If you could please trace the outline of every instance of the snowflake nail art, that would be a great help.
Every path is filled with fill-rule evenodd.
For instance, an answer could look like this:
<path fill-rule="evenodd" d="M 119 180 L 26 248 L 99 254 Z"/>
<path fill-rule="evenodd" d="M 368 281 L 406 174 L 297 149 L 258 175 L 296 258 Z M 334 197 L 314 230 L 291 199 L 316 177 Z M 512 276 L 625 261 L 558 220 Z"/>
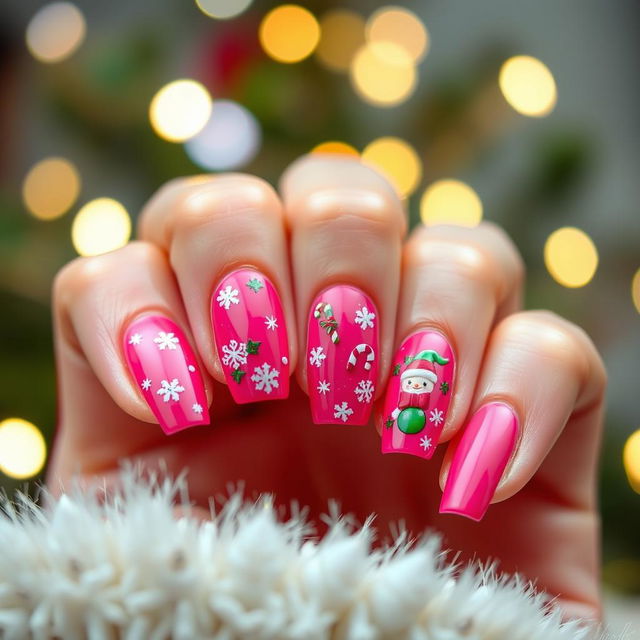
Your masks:
<path fill-rule="evenodd" d="M 311 349 L 309 360 L 310 364 L 319 367 L 322 365 L 323 360 L 325 360 L 326 356 L 322 347 L 317 347 Z"/>
<path fill-rule="evenodd" d="M 325 395 L 326 393 L 330 392 L 330 383 L 325 380 L 323 380 L 318 382 L 317 391 L 321 394 Z"/>
<path fill-rule="evenodd" d="M 427 436 L 423 436 L 420 440 L 420 446 L 426 451 L 431 445 L 431 439 Z"/>
<path fill-rule="evenodd" d="M 334 418 L 340 419 L 345 423 L 353 413 L 353 411 L 345 400 L 340 404 L 334 404 Z"/>
<path fill-rule="evenodd" d="M 192 406 L 192 408 L 193 412 L 199 415 L 201 415 L 203 412 L 203 406 L 198 403 L 194 403 Z"/>
<path fill-rule="evenodd" d="M 234 370 L 247 363 L 247 345 L 243 342 L 239 342 L 235 340 L 230 340 L 228 344 L 222 346 L 222 352 L 225 354 L 222 358 L 222 363 L 227 366 L 231 366 Z"/>
<path fill-rule="evenodd" d="M 134 333 L 130 338 L 128 343 L 132 345 L 140 345 L 142 341 L 142 335 L 139 333 Z"/>
<path fill-rule="evenodd" d="M 255 293 L 259 292 L 264 286 L 263 282 L 257 278 L 253 278 L 246 282 L 246 286 L 250 289 Z"/>
<path fill-rule="evenodd" d="M 269 330 L 274 330 L 278 328 L 277 319 L 273 316 L 266 316 L 265 319 L 265 324 Z"/>
<path fill-rule="evenodd" d="M 152 383 L 151 379 L 147 378 L 143 380 L 141 384 L 141 388 L 144 390 L 149 390 L 152 384 Z"/>
<path fill-rule="evenodd" d="M 360 309 L 356 310 L 355 315 L 354 322 L 359 325 L 362 330 L 369 328 L 374 328 L 374 324 L 375 314 L 369 311 L 367 307 L 365 305 Z"/>
<path fill-rule="evenodd" d="M 279 383 L 277 379 L 279 375 L 279 371 L 273 368 L 268 363 L 264 363 L 259 367 L 255 367 L 254 372 L 250 379 L 255 383 L 255 389 L 259 391 L 264 390 L 265 393 L 270 394 L 273 388 L 279 388 Z"/>
<path fill-rule="evenodd" d="M 164 350 L 168 348 L 170 350 L 176 350 L 179 343 L 179 339 L 172 332 L 168 333 L 160 331 L 157 337 L 152 341 L 157 344 L 160 350 Z"/>
<path fill-rule="evenodd" d="M 361 380 L 358 384 L 354 390 L 354 394 L 355 393 L 359 402 L 364 403 L 362 402 L 369 403 L 372 401 L 373 394 L 375 389 L 371 380 Z"/>
<path fill-rule="evenodd" d="M 219 303 L 219 306 L 229 310 L 232 303 L 235 305 L 239 304 L 239 300 L 238 296 L 239 292 L 237 288 L 232 288 L 229 284 L 225 288 L 220 290 L 216 299 Z"/>
<path fill-rule="evenodd" d="M 170 382 L 166 379 L 161 381 L 161 387 L 155 392 L 159 395 L 162 395 L 165 403 L 171 400 L 178 402 L 180 398 L 179 394 L 185 391 L 185 389 L 179 382 L 177 378 L 173 378 Z"/>
<path fill-rule="evenodd" d="M 431 410 L 429 420 L 431 422 L 438 426 L 443 422 L 443 413 L 441 410 L 435 409 Z"/>

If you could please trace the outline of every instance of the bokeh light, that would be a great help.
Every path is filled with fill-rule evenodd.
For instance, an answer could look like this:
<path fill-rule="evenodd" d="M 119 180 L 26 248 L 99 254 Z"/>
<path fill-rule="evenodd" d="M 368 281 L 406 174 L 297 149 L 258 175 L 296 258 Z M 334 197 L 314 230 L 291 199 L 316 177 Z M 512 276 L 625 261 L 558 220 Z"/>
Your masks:
<path fill-rule="evenodd" d="M 35 475 L 41 471 L 45 463 L 47 451 L 44 437 L 38 428 L 33 424 L 20 418 L 9 418 L 0 422 L 0 471 L 10 477 L 17 479 L 25 479 Z"/>
<path fill-rule="evenodd" d="M 72 55 L 82 43 L 86 34 L 86 23 L 83 15 L 75 4 L 68 2 L 53 2 L 42 7 L 31 19 L 26 29 L 26 41 L 27 47 L 33 56 L 38 60 L 45 63 L 55 63 L 60 62 Z"/>
<path fill-rule="evenodd" d="M 482 219 L 483 211 L 482 202 L 474 189 L 465 183 L 454 179 L 444 179 L 435 182 L 428 187 L 422 195 L 420 205 L 420 214 L 422 222 L 426 225 L 449 224 L 472 227 L 478 225 Z"/>
<path fill-rule="evenodd" d="M 155 131 L 160 137 L 173 142 L 183 142 L 193 137 L 202 130 L 210 118 L 212 109 L 212 101 L 208 91 L 202 84 L 190 79 L 180 79 L 167 84 L 157 92 L 150 103 L 149 114 L 150 121 Z"/>
<path fill-rule="evenodd" d="M 595 274 L 598 264 L 598 255 L 596 247 L 590 237 L 583 231 L 574 227 L 564 227 L 553 232 L 547 239 L 544 249 L 544 259 L 547 269 L 556 282 L 566 287 L 572 288 L 581 287 L 589 283 Z"/>
<path fill-rule="evenodd" d="M 345 155 L 357 157 L 361 157 L 356 148 L 347 143 L 339 141 L 327 141 L 317 145 L 312 149 L 310 153 L 315 154 L 330 154 Z"/>
<path fill-rule="evenodd" d="M 73 220 L 71 232 L 73 245 L 78 253 L 83 256 L 97 255 L 111 251 L 123 246 L 128 242 L 131 232 L 131 221 L 128 213 L 121 203 L 109 198 L 99 198 L 89 202 L 82 207 Z"/>
<path fill-rule="evenodd" d="M 521 55 L 513 57 L 504 62 L 501 68 L 499 76 L 499 85 L 506 100 L 516 111 L 524 115 L 535 117 L 547 116 L 553 109 L 557 101 L 557 90 L 555 81 L 551 72 L 542 62 L 535 58 Z"/>
<path fill-rule="evenodd" d="M 80 187 L 80 176 L 74 165 L 64 158 L 52 157 L 43 160 L 34 165 L 25 177 L 22 188 L 23 201 L 28 211 L 37 218 L 43 220 L 51 220 L 59 217 L 71 208 L 79 195 Z"/>
<path fill-rule="evenodd" d="M 640 429 L 632 434 L 626 441 L 623 451 L 623 463 L 628 480 L 632 488 L 638 493 L 640 493 Z"/>
<path fill-rule="evenodd" d="M 208 16 L 219 19 L 229 19 L 237 16 L 246 10 L 251 4 L 253 0 L 196 0 L 196 4 L 201 11 Z"/>
<path fill-rule="evenodd" d="M 313 52 L 320 40 L 320 27 L 316 19 L 310 11 L 298 5 L 289 4 L 277 7 L 268 13 L 260 24 L 259 33 L 259 38 L 264 51 L 275 60 L 285 63 L 294 63 L 303 60 Z"/>
<path fill-rule="evenodd" d="M 316 51 L 316 55 L 320 63 L 332 70 L 340 72 L 347 71 L 356 52 L 365 43 L 365 20 L 357 13 L 347 9 L 337 9 L 326 12 L 320 20 L 321 38 Z"/>
<path fill-rule="evenodd" d="M 194 137 L 185 143 L 185 150 L 193 162 L 203 168 L 211 170 L 227 170 L 239 168 L 249 163 L 255 156 L 259 149 L 261 141 L 261 130 L 258 122 L 251 112 L 241 105 L 233 101 L 227 100 L 216 100 L 210 119 L 203 129 Z"/>
<path fill-rule="evenodd" d="M 422 168 L 420 159 L 416 151 L 406 141 L 393 137 L 386 137 L 375 140 L 362 151 L 362 158 L 363 162 L 379 170 L 394 186 L 400 197 L 407 197 L 415 191 L 422 177 Z"/>
<path fill-rule="evenodd" d="M 632 299 L 636 309 L 640 314 L 640 269 L 638 269 L 635 274 L 632 280 L 631 291 Z"/>
<path fill-rule="evenodd" d="M 418 16 L 406 8 L 393 6 L 379 8 L 369 19 L 366 26 L 366 38 L 372 42 L 391 42 L 405 49 L 415 63 L 419 62 L 428 53 L 429 37 L 426 28 Z"/>
<path fill-rule="evenodd" d="M 359 49 L 350 68 L 352 85 L 358 94 L 366 101 L 377 106 L 388 107 L 394 106 L 404 101 L 413 93 L 416 83 L 416 70 L 411 58 L 404 48 L 390 42 L 374 42 L 365 45 Z"/>

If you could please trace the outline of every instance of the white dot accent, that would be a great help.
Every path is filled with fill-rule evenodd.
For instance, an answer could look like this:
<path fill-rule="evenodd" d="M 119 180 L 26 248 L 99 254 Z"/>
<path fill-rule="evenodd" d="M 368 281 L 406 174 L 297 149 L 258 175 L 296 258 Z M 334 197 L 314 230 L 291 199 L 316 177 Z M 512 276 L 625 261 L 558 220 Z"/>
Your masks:
<path fill-rule="evenodd" d="M 193 365 L 188 365 L 188 370 L 191 372 L 195 372 L 196 369 L 195 368 Z"/>
<path fill-rule="evenodd" d="M 285 356 L 284 355 L 281 359 L 282 364 L 287 365 L 288 363 L 288 358 Z"/>

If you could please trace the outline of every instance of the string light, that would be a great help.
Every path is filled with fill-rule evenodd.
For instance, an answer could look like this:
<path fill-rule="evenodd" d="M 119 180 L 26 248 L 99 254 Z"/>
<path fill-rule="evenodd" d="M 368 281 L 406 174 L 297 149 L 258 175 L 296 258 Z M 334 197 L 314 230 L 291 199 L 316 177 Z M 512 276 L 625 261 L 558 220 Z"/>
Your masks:
<path fill-rule="evenodd" d="M 363 162 L 379 170 L 392 184 L 396 189 L 400 197 L 404 198 L 412 194 L 417 187 L 422 176 L 422 168 L 420 159 L 414 148 L 402 139 L 391 137 L 386 137 L 375 140 L 363 150 L 362 157 Z"/>
<path fill-rule="evenodd" d="M 335 9 L 324 14 L 320 22 L 321 38 L 315 53 L 319 62 L 333 71 L 342 72 L 348 71 L 350 65 L 356 52 L 365 43 L 365 23 L 363 18 L 356 12 L 346 9 Z"/>
<path fill-rule="evenodd" d="M 9 418 L 0 422 L 0 471 L 10 477 L 17 479 L 23 479 L 31 477 L 39 473 L 45 464 L 47 450 L 44 438 L 40 431 L 34 424 L 20 418 Z"/>
<path fill-rule="evenodd" d="M 78 7 L 70 2 L 53 2 L 42 7 L 31 19 L 26 29 L 26 40 L 27 48 L 36 59 L 44 63 L 55 63 L 63 61 L 69 57 L 77 50 L 84 40 L 86 33 L 86 25 L 84 17 Z"/>
<path fill-rule="evenodd" d="M 97 255 L 111 251 L 123 246 L 128 242 L 131 232 L 131 220 L 124 206 L 115 200 L 108 198 L 99 198 L 89 202 L 80 209 L 73 221 L 71 232 L 73 245 L 78 253 L 83 256 Z"/>
<path fill-rule="evenodd" d="M 167 84 L 157 92 L 150 103 L 149 116 L 151 124 L 158 136 L 172 142 L 183 142 L 193 137 L 202 130 L 210 118 L 212 109 L 212 101 L 208 91 L 202 84 L 190 79 L 180 79 Z"/>
<path fill-rule="evenodd" d="M 413 93 L 416 83 L 416 71 L 412 60 L 404 48 L 390 42 L 375 42 L 367 44 L 359 49 L 350 68 L 350 75 L 353 87 L 364 100 L 376 106 L 387 107 L 394 106 L 404 101 Z"/>
<path fill-rule="evenodd" d="M 207 16 L 218 19 L 229 19 L 237 16 L 244 12 L 251 4 L 253 0 L 196 0 L 196 4 L 201 11 Z"/>
<path fill-rule="evenodd" d="M 505 61 L 500 71 L 499 78 L 499 85 L 506 100 L 518 113 L 533 117 L 540 117 L 548 115 L 553 109 L 557 101 L 557 90 L 555 81 L 551 72 L 541 61 L 530 56 L 516 56 Z"/>
<path fill-rule="evenodd" d="M 391 42 L 405 49 L 415 64 L 423 59 L 428 51 L 429 41 L 429 36 L 426 28 L 418 16 L 406 8 L 393 6 L 380 8 L 369 19 L 366 26 L 366 38 L 372 42 Z"/>
<path fill-rule="evenodd" d="M 450 179 L 444 179 L 435 182 L 426 189 L 422 196 L 420 204 L 420 213 L 422 222 L 426 225 L 445 224 L 450 224 L 473 227 L 480 223 L 483 213 L 482 203 L 476 192 L 468 185 L 458 180 Z"/>
<path fill-rule="evenodd" d="M 636 309 L 640 314 L 640 269 L 638 269 L 635 274 L 632 280 L 631 291 L 632 299 Z"/>
<path fill-rule="evenodd" d="M 289 4 L 277 7 L 269 12 L 264 18 L 260 25 L 259 32 L 259 38 L 264 51 L 275 60 L 285 63 L 296 63 L 311 55 L 320 40 L 320 27 L 315 17 L 306 9 L 297 5 Z"/>
<path fill-rule="evenodd" d="M 60 217 L 73 206 L 79 194 L 80 188 L 80 179 L 78 171 L 72 163 L 63 158 L 51 157 L 43 160 L 34 165 L 27 174 L 23 183 L 22 190 L 23 200 L 26 208 L 35 217 L 42 220 L 50 220 Z"/>
<path fill-rule="evenodd" d="M 626 441 L 623 451 L 623 463 L 629 483 L 636 493 L 640 493 L 640 429 L 632 434 Z"/>
<path fill-rule="evenodd" d="M 330 154 L 345 155 L 359 157 L 360 155 L 356 148 L 346 143 L 339 141 L 327 141 L 317 145 L 311 150 L 310 154 Z"/>
<path fill-rule="evenodd" d="M 589 283 L 595 274 L 598 264 L 598 255 L 596 247 L 590 237 L 583 231 L 574 227 L 564 227 L 553 232 L 547 239 L 544 249 L 544 260 L 547 268 L 552 277 L 561 285 L 571 288 L 581 287 Z"/>

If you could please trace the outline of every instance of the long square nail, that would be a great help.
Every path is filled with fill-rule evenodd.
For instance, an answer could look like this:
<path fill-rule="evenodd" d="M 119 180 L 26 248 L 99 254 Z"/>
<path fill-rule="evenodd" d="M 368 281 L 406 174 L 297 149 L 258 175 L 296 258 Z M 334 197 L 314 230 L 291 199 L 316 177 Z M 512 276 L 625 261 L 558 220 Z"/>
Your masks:
<path fill-rule="evenodd" d="M 124 334 L 124 351 L 128 366 L 145 400 L 153 412 L 165 433 L 170 434 L 189 427 L 209 423 L 208 404 L 203 382 L 194 353 L 186 337 L 179 326 L 165 316 L 142 316 L 128 326 Z"/>
<path fill-rule="evenodd" d="M 447 477 L 439 512 L 457 514 L 478 521 L 484 516 L 516 445 L 518 434 L 518 419 L 515 413 L 508 405 L 496 401 L 484 405 L 473 416 L 457 442 Z"/>
<path fill-rule="evenodd" d="M 379 316 L 373 301 L 358 288 L 346 285 L 337 285 L 325 289 L 313 301 L 309 312 L 306 355 L 307 380 L 313 423 L 318 424 L 338 424 L 363 425 L 368 422 L 371 412 L 378 366 L 378 336 Z"/>
<path fill-rule="evenodd" d="M 432 330 L 421 330 L 407 337 L 395 354 L 385 397 L 382 419 L 382 453 L 403 453 L 429 459 L 433 456 L 446 421 L 455 379 L 455 360 L 453 350 L 442 334 Z"/>
<path fill-rule="evenodd" d="M 289 362 L 288 339 L 285 319 L 279 294 L 270 280 L 262 273 L 253 269 L 243 268 L 226 275 L 213 291 L 211 302 L 211 318 L 217 349 L 228 386 L 236 403 L 242 404 L 266 400 L 287 398 L 289 391 Z"/>

